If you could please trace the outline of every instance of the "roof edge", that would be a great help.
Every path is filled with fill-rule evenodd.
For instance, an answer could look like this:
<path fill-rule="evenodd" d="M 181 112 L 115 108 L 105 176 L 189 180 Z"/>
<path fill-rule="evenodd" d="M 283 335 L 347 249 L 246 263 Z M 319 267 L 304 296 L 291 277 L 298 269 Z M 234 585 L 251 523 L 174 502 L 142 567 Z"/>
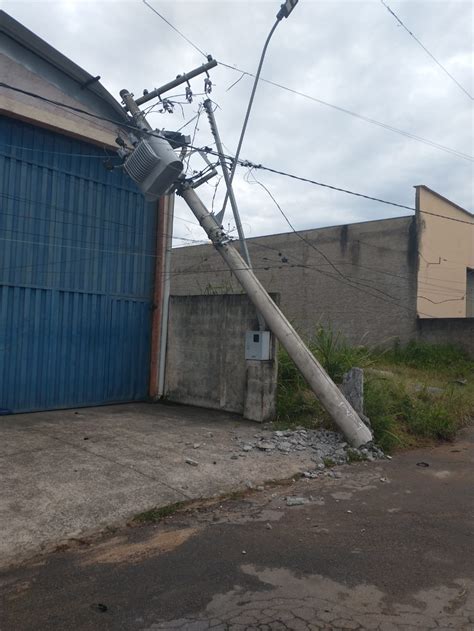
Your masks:
<path fill-rule="evenodd" d="M 7 13 L 0 8 L 0 31 L 15 41 L 22 46 L 47 62 L 62 72 L 81 86 L 91 81 L 90 85 L 86 85 L 84 89 L 89 91 L 109 105 L 124 122 L 128 122 L 128 117 L 118 102 L 95 77 L 86 71 L 66 56 L 60 52 Z"/>
<path fill-rule="evenodd" d="M 423 189 L 427 191 L 456 208 L 466 214 L 473 219 L 474 214 L 445 197 L 438 193 L 432 189 L 425 185 L 415 185 L 414 188 L 418 191 L 419 189 Z"/>
<path fill-rule="evenodd" d="M 341 228 L 345 226 L 349 227 L 372 223 L 379 223 L 400 220 L 411 220 L 415 217 L 415 213 L 411 215 L 403 215 L 392 217 L 356 221 L 349 223 L 335 224 L 327 226 L 321 226 L 314 228 L 300 229 L 293 231 L 280 232 L 248 237 L 246 237 L 246 241 L 250 242 L 254 240 L 275 237 L 291 236 L 292 235 L 311 232 Z M 213 244 L 209 243 L 205 243 L 201 244 L 194 244 L 179 246 L 173 246 L 173 249 L 179 249 L 197 247 L 206 247 Z"/>

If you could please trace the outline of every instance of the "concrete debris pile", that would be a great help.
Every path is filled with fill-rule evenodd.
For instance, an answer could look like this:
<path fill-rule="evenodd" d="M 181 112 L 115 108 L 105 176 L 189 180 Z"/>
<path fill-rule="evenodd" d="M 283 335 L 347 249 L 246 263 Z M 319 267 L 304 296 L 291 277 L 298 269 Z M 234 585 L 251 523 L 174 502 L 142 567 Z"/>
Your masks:
<path fill-rule="evenodd" d="M 311 457 L 315 464 L 315 470 L 323 471 L 330 467 L 356 461 L 372 461 L 378 459 L 385 458 L 383 451 L 375 445 L 369 444 L 356 449 L 350 446 L 341 434 L 330 430 L 322 429 L 299 429 L 293 430 L 280 430 L 271 432 L 265 431 L 255 434 L 253 439 L 244 441 L 238 438 L 240 448 L 242 452 L 259 451 L 265 453 L 273 453 L 294 454 L 298 452 L 311 452 Z"/>

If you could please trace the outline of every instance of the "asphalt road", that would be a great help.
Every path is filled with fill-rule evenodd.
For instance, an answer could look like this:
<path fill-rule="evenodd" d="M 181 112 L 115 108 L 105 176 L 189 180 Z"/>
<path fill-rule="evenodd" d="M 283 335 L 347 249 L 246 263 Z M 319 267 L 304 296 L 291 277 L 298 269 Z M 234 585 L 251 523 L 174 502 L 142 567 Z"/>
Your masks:
<path fill-rule="evenodd" d="M 215 629 L 243 630 L 374 629 L 379 631 L 444 630 L 474 630 L 474 491 L 473 486 L 474 432 L 471 428 L 457 443 L 406 453 L 388 461 L 340 467 L 340 479 L 324 477 L 249 493 L 246 497 L 212 505 L 200 505 L 152 525 L 128 528 L 93 541 L 72 543 L 69 547 L 0 574 L 0 631 Z M 287 496 L 306 498 L 306 504 L 287 506 Z"/>

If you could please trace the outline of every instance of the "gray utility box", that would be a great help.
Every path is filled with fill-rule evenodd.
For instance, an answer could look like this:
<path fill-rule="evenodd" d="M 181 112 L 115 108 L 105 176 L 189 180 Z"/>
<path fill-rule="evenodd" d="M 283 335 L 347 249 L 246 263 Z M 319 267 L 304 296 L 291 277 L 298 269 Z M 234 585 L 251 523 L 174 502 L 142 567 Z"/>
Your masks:
<path fill-rule="evenodd" d="M 263 361 L 271 359 L 271 331 L 246 331 L 245 356 L 245 360 L 259 360 Z"/>

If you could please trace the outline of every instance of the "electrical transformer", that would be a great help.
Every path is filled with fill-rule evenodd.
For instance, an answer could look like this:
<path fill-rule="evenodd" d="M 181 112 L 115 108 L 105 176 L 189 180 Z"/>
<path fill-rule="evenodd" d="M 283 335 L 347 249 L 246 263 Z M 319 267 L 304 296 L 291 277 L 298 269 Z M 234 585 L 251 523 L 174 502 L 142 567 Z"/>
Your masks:
<path fill-rule="evenodd" d="M 172 191 L 174 185 L 183 170 L 183 164 L 178 158 L 168 141 L 163 138 L 154 135 L 140 141 L 125 161 L 124 168 L 127 173 L 136 183 L 148 201 L 153 201 Z"/>

